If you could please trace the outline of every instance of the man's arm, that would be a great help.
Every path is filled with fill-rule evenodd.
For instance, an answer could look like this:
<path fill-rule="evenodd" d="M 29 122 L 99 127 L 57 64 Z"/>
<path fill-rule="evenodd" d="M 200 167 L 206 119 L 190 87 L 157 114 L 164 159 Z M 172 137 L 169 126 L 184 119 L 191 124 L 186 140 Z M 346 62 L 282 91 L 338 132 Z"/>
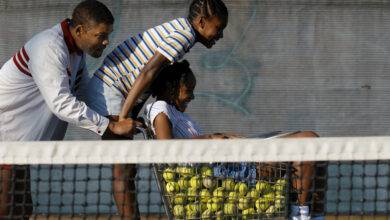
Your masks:
<path fill-rule="evenodd" d="M 55 47 L 55 46 L 43 43 L 30 51 L 30 58 L 29 67 L 32 77 L 36 84 L 47 105 L 50 109 L 59 119 L 76 125 L 83 128 L 88 129 L 100 135 L 102 135 L 107 129 L 119 135 L 127 135 L 133 131 L 134 127 L 133 123 L 130 119 L 122 122 L 110 122 L 108 118 L 103 117 L 91 109 L 84 103 L 77 100 L 75 96 L 72 95 L 69 86 L 69 77 L 66 69 L 68 60 L 65 52 Z"/>

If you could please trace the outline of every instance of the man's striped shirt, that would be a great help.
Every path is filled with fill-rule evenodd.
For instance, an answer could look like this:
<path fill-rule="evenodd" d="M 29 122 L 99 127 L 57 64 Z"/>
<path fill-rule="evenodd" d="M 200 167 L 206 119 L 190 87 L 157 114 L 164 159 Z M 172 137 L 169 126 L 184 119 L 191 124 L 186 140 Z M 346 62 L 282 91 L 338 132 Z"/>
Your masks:
<path fill-rule="evenodd" d="M 116 87 L 125 96 L 127 95 L 135 80 L 139 75 L 143 68 L 156 52 L 157 51 L 160 53 L 173 63 L 179 60 L 188 52 L 195 42 L 195 33 L 189 22 L 186 18 L 178 18 L 150 29 L 144 32 L 131 37 L 126 40 L 114 49 L 105 59 L 102 66 L 94 74 L 108 85 Z"/>

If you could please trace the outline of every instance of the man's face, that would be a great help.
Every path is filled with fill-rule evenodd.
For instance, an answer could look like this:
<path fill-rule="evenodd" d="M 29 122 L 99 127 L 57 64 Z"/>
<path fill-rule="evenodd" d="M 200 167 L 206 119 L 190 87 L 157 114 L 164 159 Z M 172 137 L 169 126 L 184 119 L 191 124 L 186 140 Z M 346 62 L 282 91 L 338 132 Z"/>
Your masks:
<path fill-rule="evenodd" d="M 90 23 L 89 25 L 82 25 L 80 31 L 78 31 L 78 45 L 82 51 L 83 50 L 86 53 L 95 58 L 99 58 L 102 54 L 104 50 L 109 43 L 109 35 L 113 30 L 113 25 L 109 24 L 102 23 L 98 24 L 94 23 Z"/>

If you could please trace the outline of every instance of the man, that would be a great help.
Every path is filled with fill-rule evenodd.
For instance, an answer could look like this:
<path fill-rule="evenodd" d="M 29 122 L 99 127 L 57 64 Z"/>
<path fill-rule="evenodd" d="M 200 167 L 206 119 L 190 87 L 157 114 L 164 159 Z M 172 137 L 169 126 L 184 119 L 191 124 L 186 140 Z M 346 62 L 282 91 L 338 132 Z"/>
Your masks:
<path fill-rule="evenodd" d="M 92 131 L 100 135 L 107 135 L 112 134 L 130 136 L 134 129 L 136 123 L 129 119 L 119 122 L 111 121 L 92 110 L 84 103 L 77 100 L 75 96 L 79 88 L 80 79 L 82 74 L 87 74 L 85 59 L 86 54 L 96 58 L 100 57 L 104 49 L 109 43 L 108 36 L 112 32 L 114 19 L 108 8 L 98 1 L 88 0 L 80 3 L 74 10 L 71 19 L 67 19 L 49 29 L 38 34 L 31 39 L 9 60 L 0 68 L 0 141 L 20 141 L 61 140 L 64 136 L 67 123 L 72 123 L 78 126 Z M 29 168 L 25 166 L 14 166 L 0 165 L 0 216 L 9 216 L 22 215 L 18 218 L 27 218 L 31 212 L 31 198 L 29 190 Z M 13 183 L 19 182 L 14 187 L 8 182 L 12 179 Z M 8 204 L 13 201 L 12 207 Z"/>

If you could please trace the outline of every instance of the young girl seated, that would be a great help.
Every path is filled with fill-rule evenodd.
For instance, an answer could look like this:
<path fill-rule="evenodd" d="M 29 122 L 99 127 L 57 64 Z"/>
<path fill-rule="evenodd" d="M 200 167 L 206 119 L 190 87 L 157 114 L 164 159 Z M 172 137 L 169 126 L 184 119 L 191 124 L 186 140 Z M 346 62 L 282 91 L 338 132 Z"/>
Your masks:
<path fill-rule="evenodd" d="M 172 64 L 164 68 L 155 80 L 151 87 L 152 96 L 156 98 L 156 101 L 148 104 L 145 110 L 146 120 L 156 139 L 193 138 L 205 138 L 214 139 L 235 138 L 239 136 L 235 135 L 230 135 L 221 133 L 207 134 L 203 134 L 199 126 L 189 115 L 185 113 L 189 103 L 194 99 L 194 89 L 196 85 L 196 79 L 186 60 Z M 294 174 L 297 178 L 293 180 L 293 187 L 299 191 L 297 202 L 297 206 L 292 205 L 291 215 L 291 219 L 310 219 L 308 207 L 309 195 L 311 187 L 312 177 L 314 173 L 314 163 L 308 162 L 294 162 L 292 165 L 294 169 Z M 227 164 L 214 167 L 214 175 L 222 175 L 241 180 L 248 180 L 256 178 L 256 172 L 254 168 L 242 162 L 239 167 L 235 166 L 232 170 Z M 319 137 L 316 133 L 309 131 L 295 132 L 285 137 Z"/>

